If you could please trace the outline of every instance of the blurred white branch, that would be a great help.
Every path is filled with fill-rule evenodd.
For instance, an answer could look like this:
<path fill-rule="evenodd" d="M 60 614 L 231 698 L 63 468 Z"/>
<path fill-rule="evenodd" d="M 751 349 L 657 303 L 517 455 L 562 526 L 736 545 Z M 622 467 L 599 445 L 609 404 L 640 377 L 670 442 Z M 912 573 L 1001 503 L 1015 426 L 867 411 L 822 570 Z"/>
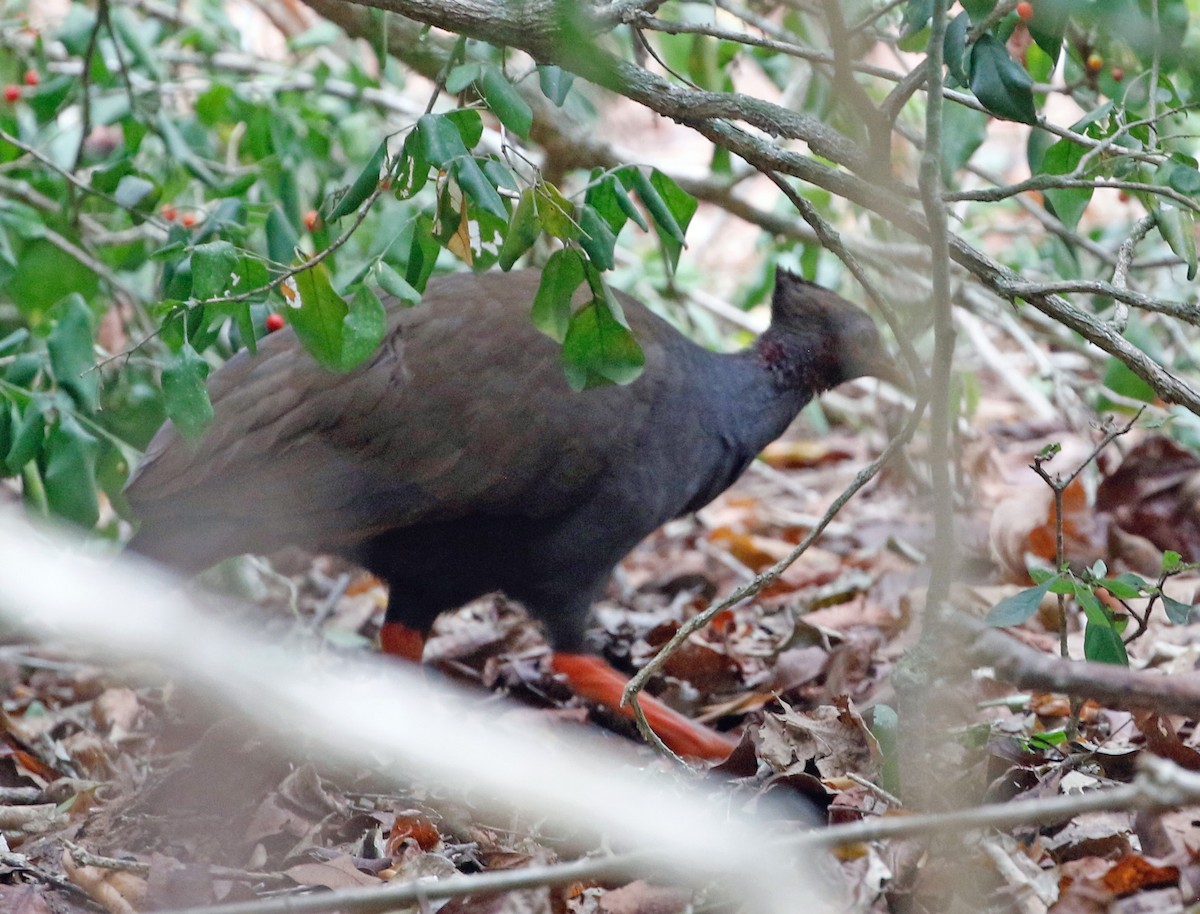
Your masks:
<path fill-rule="evenodd" d="M 460 794 L 469 791 L 473 805 L 540 816 L 546 823 L 627 850 L 646 850 L 662 856 L 656 870 L 696 886 L 722 878 L 748 907 L 769 914 L 791 914 L 799 897 L 806 913 L 832 909 L 833 886 L 816 875 L 819 858 L 786 852 L 757 821 L 731 810 L 727 795 L 713 796 L 712 783 L 685 781 L 678 773 L 658 774 L 635 767 L 636 761 L 604 741 L 533 725 L 527 715 L 498 715 L 494 703 L 483 704 L 390 663 L 338 661 L 336 672 L 318 657 L 297 656 L 197 609 L 162 571 L 125 559 L 105 563 L 85 556 L 68 538 L 34 529 L 17 514 L 0 512 L 0 549 L 6 572 L 0 576 L 0 619 L 46 640 L 83 645 L 103 657 L 149 659 L 262 727 L 263 736 L 294 750 L 299 735 L 307 747 L 321 747 L 325 761 L 362 764 L 394 773 L 398 783 L 417 778 Z"/>

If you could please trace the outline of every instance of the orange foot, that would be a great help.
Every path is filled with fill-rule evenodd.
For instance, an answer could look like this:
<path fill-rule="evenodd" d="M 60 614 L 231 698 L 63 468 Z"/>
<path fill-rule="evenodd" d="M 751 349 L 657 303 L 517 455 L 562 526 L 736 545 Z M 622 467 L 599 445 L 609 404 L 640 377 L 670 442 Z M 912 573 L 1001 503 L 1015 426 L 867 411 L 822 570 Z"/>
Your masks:
<path fill-rule="evenodd" d="M 679 755 L 711 761 L 723 761 L 730 755 L 739 741 L 696 722 L 669 707 L 657 699 L 642 693 L 640 703 L 650 726 L 669 748 Z M 554 672 L 563 674 L 572 692 L 632 719 L 634 715 L 630 707 L 621 705 L 621 698 L 628 680 L 599 657 L 588 655 L 554 653 L 551 663 Z"/>

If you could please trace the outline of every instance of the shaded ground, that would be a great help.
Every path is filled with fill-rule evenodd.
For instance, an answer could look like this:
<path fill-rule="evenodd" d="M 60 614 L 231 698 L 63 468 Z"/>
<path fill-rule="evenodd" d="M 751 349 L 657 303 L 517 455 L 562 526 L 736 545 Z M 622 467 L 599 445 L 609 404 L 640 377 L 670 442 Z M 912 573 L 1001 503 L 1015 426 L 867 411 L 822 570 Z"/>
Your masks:
<path fill-rule="evenodd" d="M 0 911 L 145 910 L 545 863 L 568 853 L 532 823 L 485 823 L 459 802 L 431 795 L 419 784 L 398 795 L 371 771 L 331 768 L 301 751 L 278 758 L 243 724 L 215 716 L 210 704 L 151 669 L 106 668 L 50 645 L 11 644 L 0 650 L 6 733 L 0 768 L 0 825 L 11 852 L 0 859 Z M 890 675 L 918 638 L 927 525 L 915 479 L 900 462 L 887 470 L 841 513 L 823 539 L 760 597 L 720 617 L 671 659 L 657 691 L 668 701 L 722 729 L 741 729 L 749 747 L 719 775 L 740 781 L 742 798 L 769 790 L 805 797 L 832 823 L 879 816 L 893 807 L 909 776 L 892 748 L 888 709 L 895 701 Z M 697 516 L 669 524 L 628 557 L 598 613 L 614 664 L 632 671 L 669 638 L 680 622 L 786 554 L 886 440 L 878 419 L 896 411 L 863 389 L 833 400 L 834 428 L 820 435 L 806 419 L 730 492 Z M 1088 814 L 1061 826 L 989 834 L 967 841 L 976 909 L 1081 911 L 1164 909 L 1195 901 L 1196 809 L 1166 815 Z M 975 725 L 941 751 L 957 754 L 961 781 L 980 802 L 1068 793 L 1130 778 L 1138 754 L 1150 749 L 1192 769 L 1200 768 L 1194 721 L 1084 706 L 1078 736 L 1064 732 L 1071 706 L 1056 695 L 1018 694 L 983 670 L 961 686 Z M 1052 465 L 1069 473 L 1097 439 L 1021 422 L 1018 409 L 996 404 L 962 444 L 959 502 L 964 562 L 957 603 L 977 615 L 1024 586 L 1027 554 L 1053 556 L 1050 490 L 1026 466 L 1049 441 L 1065 448 Z M 1067 501 L 1068 554 L 1079 568 L 1103 559 L 1111 570 L 1155 576 L 1164 537 L 1180 552 L 1195 548 L 1190 490 L 1200 464 L 1183 450 L 1133 434 L 1115 443 Z M 637 739 L 626 721 L 580 707 L 541 667 L 546 645 L 518 608 L 491 597 L 443 618 L 426 653 L 446 674 L 504 692 L 569 726 L 590 716 L 620 739 Z M 384 592 L 372 579 L 331 560 L 286 555 L 245 575 L 257 590 L 255 619 L 297 649 L 350 654 L 369 649 L 382 617 Z M 949 899 L 928 841 L 865 845 L 841 856 L 861 910 L 944 910 Z M 690 902 L 683 892 L 636 884 L 531 890 L 498 898 L 451 901 L 447 911 L 672 912 Z M 1159 609 L 1129 648 L 1134 666 L 1191 671 L 1198 656 L 1187 625 L 1167 625 Z M 1058 648 L 1053 597 L 1017 634 L 1050 653 Z M 1184 605 L 1194 602 L 1194 577 L 1173 578 L 1168 589 Z M 1074 656 L 1083 655 L 1077 621 L 1070 632 Z M 1101 474 L 1111 477 L 1097 508 L 1094 493 Z M 1124 450 L 1132 462 L 1114 476 Z"/>

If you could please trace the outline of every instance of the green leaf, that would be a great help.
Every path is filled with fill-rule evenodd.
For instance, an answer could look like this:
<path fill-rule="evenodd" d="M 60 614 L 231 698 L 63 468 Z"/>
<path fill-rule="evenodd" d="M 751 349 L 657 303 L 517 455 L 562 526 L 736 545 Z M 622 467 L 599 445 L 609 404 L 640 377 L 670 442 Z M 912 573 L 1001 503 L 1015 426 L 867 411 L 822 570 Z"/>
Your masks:
<path fill-rule="evenodd" d="M 291 263 L 296 256 L 296 248 L 299 242 L 298 236 L 280 206 L 276 205 L 269 210 L 266 222 L 266 235 L 268 255 L 275 264 L 284 264 Z"/>
<path fill-rule="evenodd" d="M 933 11 L 933 0 L 907 0 L 904 11 L 901 27 L 901 38 L 910 37 L 925 27 L 930 21 Z"/>
<path fill-rule="evenodd" d="M 168 416 L 185 439 L 191 441 L 197 440 L 214 416 L 205 381 L 210 367 L 188 342 L 184 342 L 179 351 L 163 370 L 161 380 L 165 408 Z"/>
<path fill-rule="evenodd" d="M 1052 584 L 1061 579 L 1061 574 L 1056 574 L 1034 587 L 1023 590 L 1000 601 L 989 611 L 985 618 L 987 624 L 994 627 L 1006 627 L 1021 624 L 1034 615 Z"/>
<path fill-rule="evenodd" d="M 1135 599 L 1141 596 L 1149 586 L 1147 582 L 1138 575 L 1130 573 L 1123 573 L 1114 578 L 1106 578 L 1099 581 L 1099 585 L 1115 597 L 1122 600 Z"/>
<path fill-rule="evenodd" d="M 1187 263 L 1187 278 L 1189 282 L 1194 280 L 1197 274 L 1197 256 L 1193 213 L 1189 212 L 1164 203 L 1154 210 L 1157 224 L 1161 235 L 1175 254 Z"/>
<path fill-rule="evenodd" d="M 412 238 L 409 250 L 405 279 L 415 290 L 422 291 L 436 266 L 437 259 L 442 247 L 433 236 L 433 221 L 428 215 L 420 214 L 414 222 Z"/>
<path fill-rule="evenodd" d="M 505 77 L 499 68 L 493 65 L 484 66 L 481 80 L 477 83 L 482 96 L 488 107 L 506 128 L 523 139 L 527 139 L 532 125 L 533 111 L 516 89 Z"/>
<path fill-rule="evenodd" d="M 380 180 L 380 173 L 387 156 L 387 142 L 385 138 L 377 147 L 371 158 L 350 187 L 326 215 L 326 221 L 332 222 L 356 211 L 377 188 Z"/>
<path fill-rule="evenodd" d="M 614 266 L 614 253 L 616 238 L 607 224 L 594 208 L 584 204 L 579 219 L 581 232 L 579 242 L 593 263 L 601 270 L 611 270 Z"/>
<path fill-rule="evenodd" d="M 409 307 L 419 304 L 421 300 L 421 294 L 392 268 L 385 262 L 380 262 L 377 268 L 376 277 L 379 284 L 384 291 L 393 296 L 402 304 Z"/>
<path fill-rule="evenodd" d="M 548 65 L 543 64 L 537 66 L 539 81 L 539 85 L 542 92 L 556 107 L 562 107 L 573 84 L 574 75 L 554 65 Z"/>
<path fill-rule="evenodd" d="M 1195 607 L 1188 604 L 1183 603 L 1168 596 L 1164 592 L 1161 596 L 1165 611 L 1169 619 L 1173 624 L 1182 625 L 1188 624 Z"/>
<path fill-rule="evenodd" d="M 1033 98 L 1031 77 L 1009 54 L 1003 43 L 993 35 L 985 34 L 978 39 L 972 48 L 970 56 L 970 88 L 983 106 L 999 117 L 1033 125 L 1037 124 L 1037 114 Z"/>
<path fill-rule="evenodd" d="M 451 171 L 465 193 L 482 209 L 501 220 L 507 222 L 509 215 L 499 194 L 483 172 L 474 158 L 468 155 L 455 160 L 451 167 Z"/>
<path fill-rule="evenodd" d="M 1085 627 L 1084 648 L 1085 657 L 1089 660 L 1128 666 L 1128 657 L 1118 628 L 1106 609 L 1102 606 L 1089 586 L 1078 581 L 1075 586 L 1075 596 L 1088 619 Z"/>
<path fill-rule="evenodd" d="M 445 90 L 452 95 L 457 95 L 462 92 L 478 79 L 482 72 L 482 65 L 478 63 L 465 63 L 453 67 L 447 75 L 445 82 Z"/>
<path fill-rule="evenodd" d="M 548 182 L 542 181 L 536 187 L 534 200 L 539 220 L 543 228 L 550 236 L 563 241 L 573 241 L 579 237 L 580 228 L 575 219 L 575 206 L 565 198 L 556 186 Z"/>
<path fill-rule="evenodd" d="M 99 517 L 95 469 L 99 443 L 95 437 L 88 433 L 70 413 L 63 412 L 57 425 L 47 437 L 44 450 L 44 469 L 42 476 L 47 504 L 51 511 L 61 517 L 89 528 L 94 526 Z"/>
<path fill-rule="evenodd" d="M 465 149 L 472 149 L 478 144 L 482 136 L 483 130 L 482 118 L 479 112 L 470 108 L 448 111 L 444 116 L 456 127 Z"/>
<path fill-rule="evenodd" d="M 943 179 L 949 184 L 954 174 L 968 162 L 984 141 L 990 119 L 986 113 L 962 105 L 950 104 L 943 108 L 943 117 L 944 127 L 942 149 L 942 169 Z"/>
<path fill-rule="evenodd" d="M 1058 60 L 1068 22 L 1071 4 L 1075 0 L 1034 0 L 1033 4 L 1034 16 L 1026 25 L 1033 40 L 1053 62 Z"/>
<path fill-rule="evenodd" d="M 1067 228 L 1074 230 L 1092 198 L 1093 188 L 1045 188 L 1044 193 L 1045 198 L 1051 205 L 1055 213 Z M 1073 173 L 1086 152 L 1084 147 L 1064 138 L 1047 149 L 1041 161 L 1038 173 L 1049 175 L 1067 175 Z"/>
<path fill-rule="evenodd" d="M 534 201 L 534 190 L 528 187 L 521 195 L 510 222 L 499 256 L 499 264 L 504 271 L 510 270 L 523 253 L 533 245 L 540 233 L 541 228 Z"/>
<path fill-rule="evenodd" d="M 607 288 L 605 298 L 596 297 L 572 316 L 563 344 L 563 362 L 568 384 L 576 391 L 605 385 L 630 383 L 640 375 L 644 367 L 644 353 L 625 321 L 619 306 Z"/>
<path fill-rule="evenodd" d="M 627 188 L 635 191 L 646 207 L 657 227 L 661 236 L 665 234 L 680 244 L 684 243 L 685 238 L 683 229 L 666 202 L 652 183 L 639 169 L 633 166 L 628 166 L 617 171 L 618 177 Z"/>
<path fill-rule="evenodd" d="M 425 159 L 434 166 L 444 170 L 455 160 L 468 154 L 459 130 L 453 122 L 443 115 L 428 114 L 421 117 L 413 133 L 419 137 L 421 150 Z"/>
<path fill-rule="evenodd" d="M 1085 627 L 1084 638 L 1084 655 L 1087 660 L 1123 666 L 1129 666 L 1128 656 L 1120 633 L 1109 624 L 1096 624 L 1089 620 Z"/>
<path fill-rule="evenodd" d="M 677 233 L 672 230 L 663 235 L 664 225 L 655 217 L 660 229 L 660 242 L 670 270 L 675 270 L 681 250 L 686 244 L 683 236 L 698 205 L 697 201 L 676 184 L 671 178 L 654 168 L 649 181 L 666 205 L 678 229 Z"/>
<path fill-rule="evenodd" d="M 60 304 L 61 314 L 47 338 L 47 347 L 50 365 L 59 386 L 70 394 L 79 407 L 90 412 L 97 408 L 98 375 L 93 350 L 93 332 L 92 313 L 82 296 L 73 293 Z"/>
<path fill-rule="evenodd" d="M 1182 557 L 1180 553 L 1168 550 L 1163 552 L 1161 567 L 1162 574 L 1172 574 L 1177 572 L 1181 569 L 1182 563 Z"/>
<path fill-rule="evenodd" d="M 946 66 L 949 72 L 960 85 L 967 85 L 968 75 L 966 67 L 966 44 L 970 27 L 970 16 L 966 11 L 956 17 L 947 25 L 944 37 L 944 58 Z M 946 105 L 946 111 L 962 106 L 952 105 Z"/>
<path fill-rule="evenodd" d="M 45 415 L 47 407 L 41 397 L 33 400 L 27 405 L 19 423 L 15 429 L 13 442 L 5 458 L 5 466 L 9 474 L 17 473 L 41 451 L 45 436 Z"/>
<path fill-rule="evenodd" d="M 233 282 L 233 275 L 239 264 L 240 257 L 236 249 L 227 241 L 216 241 L 194 246 L 191 257 L 192 279 L 192 297 L 200 301 L 221 296 L 229 289 Z"/>
<path fill-rule="evenodd" d="M 402 148 L 394 186 L 394 194 L 397 200 L 409 199 L 421 190 L 427 181 L 430 164 L 425 154 L 425 142 L 419 130 L 413 129 L 406 138 Z"/>
<path fill-rule="evenodd" d="M 342 347 L 337 370 L 344 372 L 352 370 L 374 354 L 383 340 L 387 327 L 387 313 L 381 301 L 369 287 L 362 285 L 355 292 L 343 321 Z"/>
<path fill-rule="evenodd" d="M 593 208 L 606 222 L 612 233 L 618 234 L 629 218 L 617 196 L 617 188 L 621 186 L 612 174 L 605 174 L 599 169 L 594 169 L 592 176 L 592 182 L 585 196 L 585 203 Z M 622 186 L 621 193 L 625 193 Z"/>
<path fill-rule="evenodd" d="M 560 343 L 565 340 L 571 318 L 571 300 L 576 290 L 585 279 L 584 260 L 576 249 L 567 248 L 555 252 L 549 259 L 543 269 L 538 290 L 532 308 L 531 319 L 538 330 Z"/>
<path fill-rule="evenodd" d="M 334 371 L 340 370 L 343 345 L 343 322 L 349 310 L 345 302 L 332 287 L 328 269 L 321 263 L 297 273 L 294 278 L 300 302 L 299 307 L 289 309 L 287 316 L 305 349 L 323 366 Z"/>
<path fill-rule="evenodd" d="M 151 209 L 157 202 L 161 195 L 161 189 L 151 181 L 137 175 L 129 174 L 120 179 L 113 193 L 114 198 L 120 206 L 128 210 L 143 213 Z"/>

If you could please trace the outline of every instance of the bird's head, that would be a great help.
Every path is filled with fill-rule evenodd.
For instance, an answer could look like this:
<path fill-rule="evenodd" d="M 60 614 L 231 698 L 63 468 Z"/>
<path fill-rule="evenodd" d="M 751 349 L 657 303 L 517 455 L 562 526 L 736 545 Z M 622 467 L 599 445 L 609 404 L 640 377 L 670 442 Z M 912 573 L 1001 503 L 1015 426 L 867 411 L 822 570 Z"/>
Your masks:
<path fill-rule="evenodd" d="M 865 311 L 833 292 L 780 268 L 777 272 L 771 307 L 771 327 L 758 341 L 758 352 L 784 383 L 808 387 L 816 391 L 828 390 L 846 381 L 865 376 L 877 377 L 904 388 L 906 384 L 883 343 L 875 323 Z"/>

